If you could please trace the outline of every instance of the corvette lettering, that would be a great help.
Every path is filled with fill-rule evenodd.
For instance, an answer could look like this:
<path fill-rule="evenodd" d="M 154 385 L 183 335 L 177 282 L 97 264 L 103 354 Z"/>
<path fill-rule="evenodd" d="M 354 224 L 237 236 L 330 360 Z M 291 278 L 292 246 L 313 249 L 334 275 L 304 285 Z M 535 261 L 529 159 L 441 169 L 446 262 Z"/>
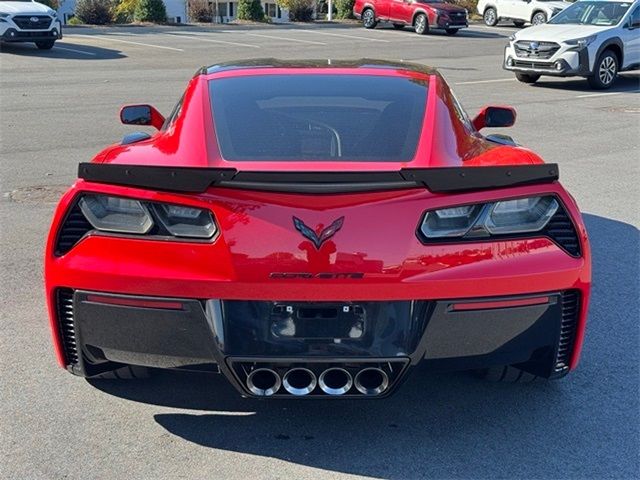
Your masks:
<path fill-rule="evenodd" d="M 323 273 L 293 272 L 290 273 L 286 272 L 274 272 L 269 275 L 269 278 L 276 279 L 360 279 L 364 278 L 364 273 L 359 272 L 335 273 L 328 273 L 330 272 Z"/>

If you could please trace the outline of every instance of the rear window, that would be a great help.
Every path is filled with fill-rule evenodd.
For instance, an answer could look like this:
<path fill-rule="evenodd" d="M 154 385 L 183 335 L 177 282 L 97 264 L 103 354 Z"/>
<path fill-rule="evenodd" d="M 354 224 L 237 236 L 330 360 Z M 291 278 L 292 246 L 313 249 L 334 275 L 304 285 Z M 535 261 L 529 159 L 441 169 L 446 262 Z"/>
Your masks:
<path fill-rule="evenodd" d="M 427 92 L 427 82 L 400 77 L 350 75 L 259 75 L 210 80 L 210 95 L 217 137 L 223 158 L 235 161 L 286 160 L 371 161 L 390 162 L 411 160 L 414 156 L 424 117 Z"/>

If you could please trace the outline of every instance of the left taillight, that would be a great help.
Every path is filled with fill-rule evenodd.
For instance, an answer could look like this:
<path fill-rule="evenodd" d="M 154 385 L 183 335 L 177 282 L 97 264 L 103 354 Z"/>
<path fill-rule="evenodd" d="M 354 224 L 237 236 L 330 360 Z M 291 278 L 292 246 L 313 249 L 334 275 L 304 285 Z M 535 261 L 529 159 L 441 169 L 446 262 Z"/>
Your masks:
<path fill-rule="evenodd" d="M 188 206 L 98 194 L 82 194 L 74 203 L 63 223 L 56 244 L 56 255 L 62 255 L 66 253 L 87 234 L 91 232 L 103 232 L 109 234 L 118 234 L 143 238 L 158 238 L 182 240 L 212 240 L 218 231 L 213 215 L 209 210 Z"/>

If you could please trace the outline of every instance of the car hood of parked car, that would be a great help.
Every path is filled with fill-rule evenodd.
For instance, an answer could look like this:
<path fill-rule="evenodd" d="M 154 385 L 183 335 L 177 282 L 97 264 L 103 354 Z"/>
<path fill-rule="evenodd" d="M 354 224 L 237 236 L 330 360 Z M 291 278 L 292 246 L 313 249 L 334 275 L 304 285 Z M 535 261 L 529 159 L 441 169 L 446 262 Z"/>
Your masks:
<path fill-rule="evenodd" d="M 533 26 L 520 31 L 515 34 L 515 40 L 530 40 L 541 41 L 560 42 L 587 37 L 604 31 L 612 27 L 610 26 L 578 25 L 572 24 L 544 24 Z"/>
<path fill-rule="evenodd" d="M 547 7 L 551 9 L 563 9 L 571 5 L 572 4 L 571 2 L 561 1 L 537 1 L 536 4 L 538 5 Z"/>
<path fill-rule="evenodd" d="M 51 15 L 54 11 L 50 8 L 45 5 L 39 3 L 33 2 L 22 2 L 0 1 L 0 12 L 13 14 L 17 13 L 22 14 L 46 14 Z"/>

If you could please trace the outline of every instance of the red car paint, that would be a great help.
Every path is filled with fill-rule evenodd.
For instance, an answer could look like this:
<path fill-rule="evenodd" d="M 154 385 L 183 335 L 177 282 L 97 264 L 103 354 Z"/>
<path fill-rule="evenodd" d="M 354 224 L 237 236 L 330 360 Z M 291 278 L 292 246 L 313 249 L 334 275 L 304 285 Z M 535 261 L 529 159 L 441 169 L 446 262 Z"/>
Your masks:
<path fill-rule="evenodd" d="M 429 27 L 434 28 L 446 28 L 445 24 L 451 20 L 450 14 L 463 15 L 465 17 L 458 22 L 456 22 L 457 28 L 463 28 L 467 26 L 467 13 L 466 9 L 454 4 L 443 1 L 415 0 L 356 0 L 354 4 L 353 11 L 356 17 L 360 19 L 365 9 L 369 9 L 374 10 L 376 21 L 389 22 L 399 25 L 414 25 L 415 17 L 421 13 L 427 15 Z"/>
<path fill-rule="evenodd" d="M 60 286 L 99 292 L 200 299 L 206 298 L 307 301 L 435 299 L 468 299 L 578 289 L 583 296 L 570 369 L 577 365 L 584 334 L 591 279 L 590 253 L 586 231 L 576 203 L 558 182 L 460 194 L 435 194 L 420 188 L 384 192 L 314 195 L 211 188 L 204 194 L 179 194 L 87 182 L 79 179 L 62 198 L 54 214 L 45 254 L 46 292 L 56 354 L 61 367 L 65 364 L 56 317 L 54 291 Z M 334 68 L 248 68 L 198 75 L 189 82 L 181 110 L 171 125 L 148 140 L 130 145 L 112 145 L 97 155 L 93 161 L 113 164 L 229 167 L 249 171 L 334 171 L 344 169 L 344 164 L 329 161 L 297 162 L 229 162 L 222 158 L 216 144 L 207 83 L 218 78 L 248 75 L 300 75 L 321 74 L 402 76 L 429 82 L 425 120 L 414 159 L 403 163 L 349 162 L 349 170 L 376 171 L 415 167 L 517 165 L 543 163 L 542 159 L 526 148 L 494 144 L 487 141 L 455 112 L 451 91 L 439 75 L 400 69 Z M 425 210 L 507 198 L 552 193 L 562 201 L 578 231 L 582 249 L 581 258 L 571 257 L 549 239 L 537 238 L 424 245 L 416 237 L 416 228 Z M 94 192 L 211 209 L 221 232 L 213 243 L 155 240 L 89 234 L 64 256 L 54 255 L 57 233 L 73 201 L 82 192 Z M 292 215 L 319 231 L 341 216 L 345 218 L 344 226 L 317 250 L 292 227 Z M 303 275 L 272 278 L 273 271 Z M 348 277 L 353 271 L 366 274 L 360 278 Z M 324 278 L 320 273 L 345 274 Z"/>

